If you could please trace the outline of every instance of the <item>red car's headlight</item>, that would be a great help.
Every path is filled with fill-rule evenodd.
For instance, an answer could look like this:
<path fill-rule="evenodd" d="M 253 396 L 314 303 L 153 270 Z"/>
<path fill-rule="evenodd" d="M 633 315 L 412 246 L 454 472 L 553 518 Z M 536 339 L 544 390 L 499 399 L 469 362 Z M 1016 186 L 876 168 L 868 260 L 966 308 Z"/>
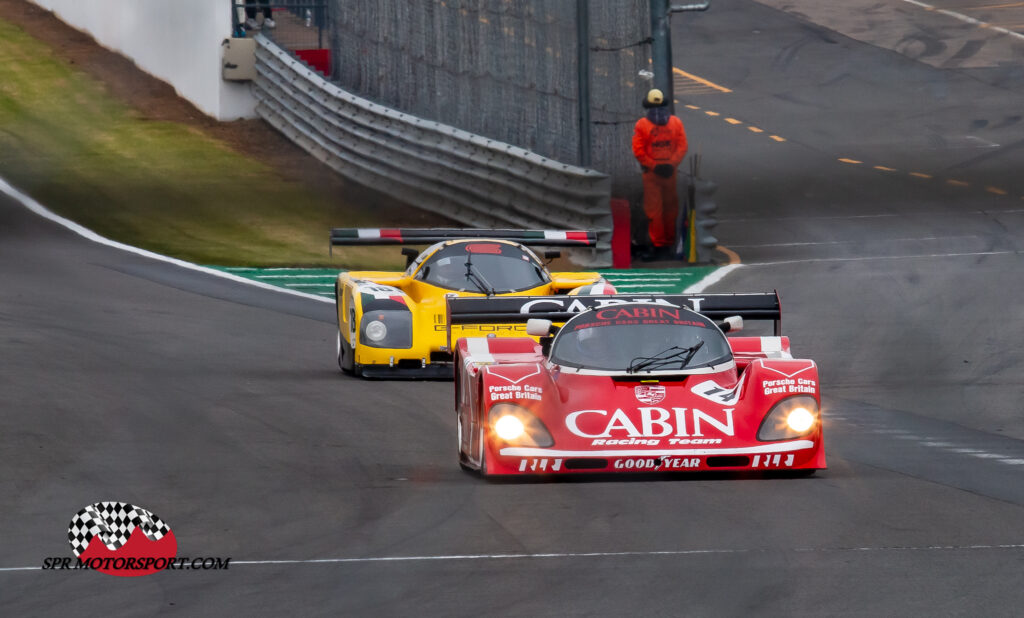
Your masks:
<path fill-rule="evenodd" d="M 811 433 L 819 423 L 819 412 L 817 403 L 813 397 L 803 396 L 796 396 L 788 398 L 777 403 L 764 418 L 758 431 L 757 439 L 761 441 L 771 441 L 797 438 Z"/>
<path fill-rule="evenodd" d="M 488 416 L 488 423 L 494 433 L 502 440 L 511 445 L 541 447 L 549 447 L 553 445 L 554 441 L 550 433 L 540 420 L 526 409 L 519 405 L 507 403 L 499 403 L 491 407 Z"/>

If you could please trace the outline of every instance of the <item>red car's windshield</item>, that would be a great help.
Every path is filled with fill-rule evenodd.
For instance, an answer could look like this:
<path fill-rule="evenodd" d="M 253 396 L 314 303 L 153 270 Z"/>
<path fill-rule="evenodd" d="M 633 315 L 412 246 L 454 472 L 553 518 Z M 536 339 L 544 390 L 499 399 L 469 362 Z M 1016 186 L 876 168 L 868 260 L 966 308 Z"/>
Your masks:
<path fill-rule="evenodd" d="M 553 363 L 572 367 L 609 371 L 658 371 L 690 369 L 726 362 L 732 359 L 731 348 L 721 331 L 707 318 L 685 308 L 664 305 L 642 304 L 615 305 L 587 312 L 568 321 L 555 338 L 550 357 Z"/>

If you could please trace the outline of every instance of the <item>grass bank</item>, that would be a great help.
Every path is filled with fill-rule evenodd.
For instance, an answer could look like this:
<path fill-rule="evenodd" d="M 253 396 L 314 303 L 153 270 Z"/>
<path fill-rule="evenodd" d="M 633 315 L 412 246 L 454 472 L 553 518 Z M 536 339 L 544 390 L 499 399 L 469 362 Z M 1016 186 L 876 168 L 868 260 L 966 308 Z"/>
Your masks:
<path fill-rule="evenodd" d="M 397 222 L 383 220 L 373 205 L 345 204 L 336 195 L 288 178 L 256 158 L 244 154 L 192 125 L 155 119 L 111 94 L 105 86 L 11 22 L 0 18 L 0 175 L 56 212 L 116 240 L 199 263 L 244 266 L 308 265 L 356 268 L 401 267 L 404 262 L 395 250 L 355 248 L 327 257 L 327 237 L 330 226 L 380 226 Z"/>

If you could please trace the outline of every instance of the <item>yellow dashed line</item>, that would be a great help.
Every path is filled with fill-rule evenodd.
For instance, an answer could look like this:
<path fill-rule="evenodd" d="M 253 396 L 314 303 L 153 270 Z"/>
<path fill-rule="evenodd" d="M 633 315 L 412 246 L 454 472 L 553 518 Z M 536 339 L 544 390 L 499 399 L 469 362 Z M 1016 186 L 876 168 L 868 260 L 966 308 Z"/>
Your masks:
<path fill-rule="evenodd" d="M 686 72 L 674 67 L 672 72 L 704 85 L 724 93 L 730 93 L 733 92 L 729 89 L 699 77 Z"/>
<path fill-rule="evenodd" d="M 1009 191 L 995 186 L 987 186 L 983 189 L 988 193 L 1000 196 L 1005 196 L 1009 195 Z M 957 179 L 945 179 L 947 185 L 959 187 L 967 187 L 971 186 L 969 182 Z M 923 179 L 933 179 L 932 175 L 920 172 L 906 172 L 910 176 Z M 880 165 L 872 165 L 873 169 L 884 172 L 898 172 L 898 169 Z M 837 160 L 843 163 L 858 165 L 864 162 L 848 158 L 840 158 Z M 1024 195 L 1019 199 L 1024 200 Z"/>
<path fill-rule="evenodd" d="M 743 124 L 743 121 L 730 117 L 725 117 L 724 120 L 731 125 L 739 125 Z M 765 133 L 765 130 L 755 126 L 748 126 L 747 129 L 752 132 L 758 134 Z M 770 135 L 769 138 L 779 143 L 787 141 L 786 138 L 776 135 Z M 713 110 L 704 110 L 705 114 L 712 117 L 716 117 L 721 116 L 721 113 Z M 688 104 L 685 107 L 692 110 L 702 110 L 699 106 Z"/>

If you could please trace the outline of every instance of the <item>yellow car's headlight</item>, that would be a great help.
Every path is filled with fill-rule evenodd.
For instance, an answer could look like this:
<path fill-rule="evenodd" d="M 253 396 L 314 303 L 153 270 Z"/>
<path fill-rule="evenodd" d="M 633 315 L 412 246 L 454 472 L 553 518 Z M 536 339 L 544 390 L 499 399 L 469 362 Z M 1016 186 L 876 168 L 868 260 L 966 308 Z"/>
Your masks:
<path fill-rule="evenodd" d="M 374 310 L 364 314 L 360 322 L 360 344 L 377 348 L 406 349 L 412 347 L 412 315 L 410 311 L 389 309 L 390 310 Z"/>
<path fill-rule="evenodd" d="M 387 336 L 387 329 L 384 323 L 378 320 L 373 320 L 368 323 L 366 327 L 366 335 L 372 342 L 380 342 Z"/>

